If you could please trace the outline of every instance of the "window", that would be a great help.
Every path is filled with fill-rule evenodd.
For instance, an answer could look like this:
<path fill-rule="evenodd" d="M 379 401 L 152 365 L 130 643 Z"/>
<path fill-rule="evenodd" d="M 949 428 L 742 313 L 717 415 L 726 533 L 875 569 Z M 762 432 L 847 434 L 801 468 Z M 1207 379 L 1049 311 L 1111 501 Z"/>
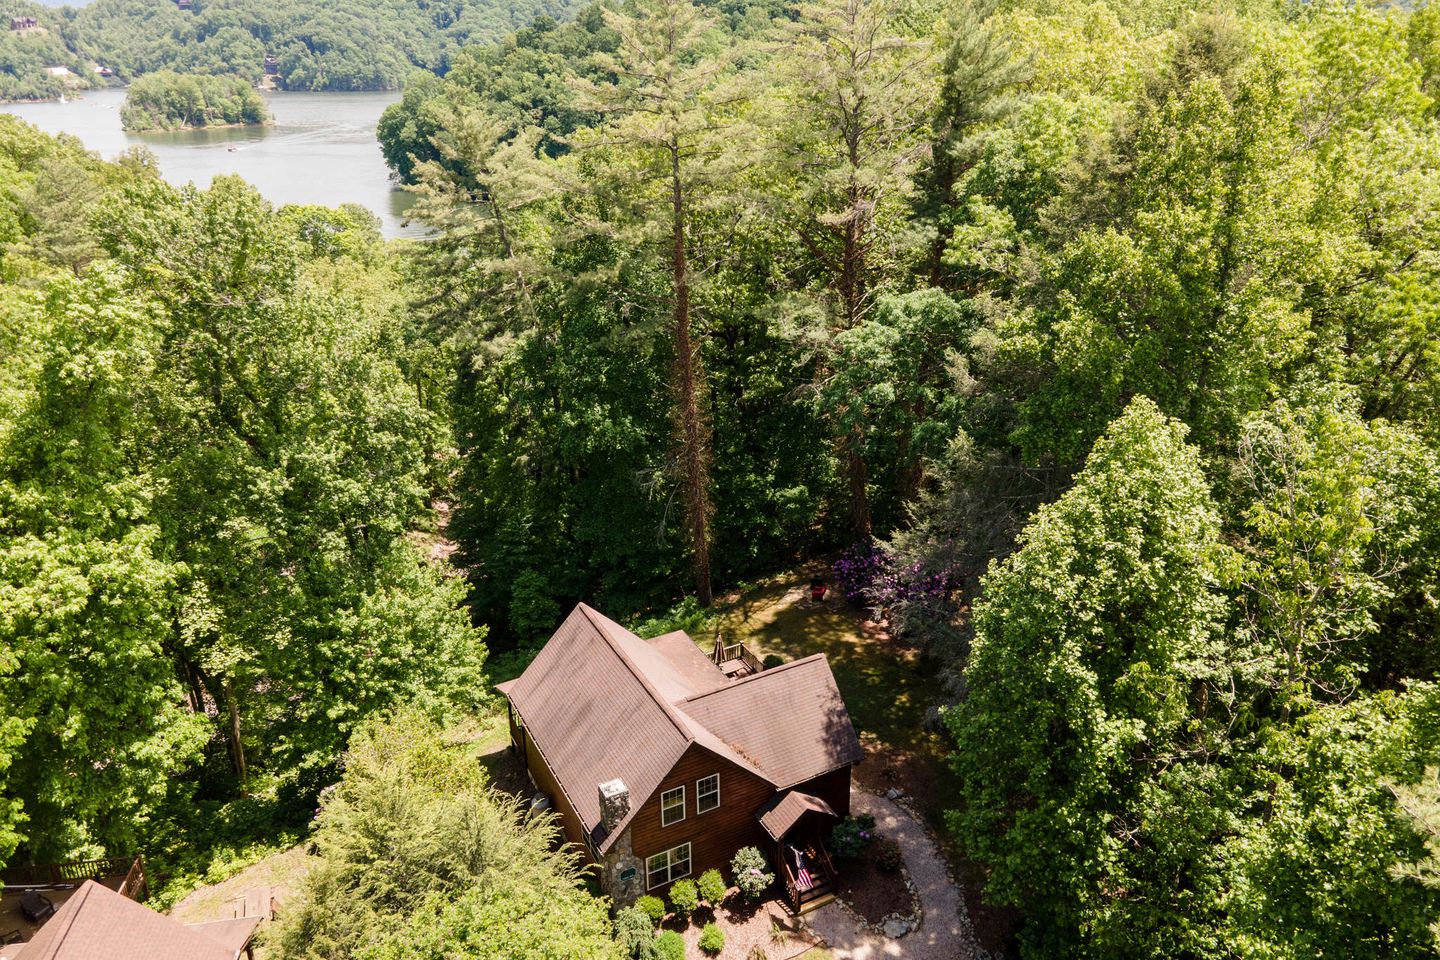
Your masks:
<path fill-rule="evenodd" d="M 697 780 L 696 799 L 696 808 L 697 814 L 708 812 L 717 808 L 720 804 L 720 786 L 718 773 Z"/>
<path fill-rule="evenodd" d="M 683 785 L 663 792 L 661 796 L 661 827 L 672 825 L 685 819 L 685 789 Z"/>
<path fill-rule="evenodd" d="M 647 890 L 651 890 L 689 875 L 690 871 L 691 846 L 688 842 L 671 849 L 647 858 Z"/>

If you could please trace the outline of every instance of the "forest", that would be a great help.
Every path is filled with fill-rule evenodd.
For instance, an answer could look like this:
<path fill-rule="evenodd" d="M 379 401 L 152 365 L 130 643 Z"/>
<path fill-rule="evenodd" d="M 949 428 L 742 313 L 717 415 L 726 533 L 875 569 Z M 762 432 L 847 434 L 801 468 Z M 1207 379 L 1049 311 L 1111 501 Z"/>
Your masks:
<path fill-rule="evenodd" d="M 100 81 L 85 65 L 82 58 L 69 48 L 59 30 L 63 17 L 30 0 L 0 0 L 0 27 L 7 27 L 0 35 L 0 100 L 41 100 L 58 98 L 67 88 L 62 80 L 46 73 L 47 66 L 65 66 L 76 76 L 72 82 L 83 88 L 98 86 Z M 35 18 L 43 29 L 21 32 L 7 29 L 11 17 Z"/>
<path fill-rule="evenodd" d="M 312 838 L 324 862 L 279 942 L 285 957 L 500 957 L 510 930 L 514 956 L 647 956 L 610 940 L 611 918 L 576 882 L 576 868 L 435 744 L 493 707 L 490 681 L 515 675 L 577 600 L 631 623 L 685 625 L 752 580 L 819 558 L 947 682 L 946 702 L 916 706 L 913 723 L 943 730 L 957 787 L 944 825 L 992 904 L 1018 917 L 1009 951 L 1021 957 L 1373 958 L 1433 956 L 1440 926 L 1440 311 L 1440 7 L 1222 0 L 1196 6 L 1112 0 L 630 0 L 534 21 L 496 41 L 444 48 L 444 75 L 415 74 L 379 124 L 380 145 L 430 236 L 384 243 L 365 210 L 273 207 L 233 177 L 203 189 L 165 186 L 142 150 L 108 162 L 0 116 L 0 863 L 144 849 L 180 886 L 254 847 Z M 386 938 L 396 912 L 430 918 L 424 941 Z M 77 16 L 107 17 L 123 0 L 97 0 Z M 130 72 L 172 63 L 116 60 Z"/>
<path fill-rule="evenodd" d="M 188 129 L 219 125 L 261 125 L 271 120 L 265 102 L 249 83 L 239 77 L 227 76 L 177 74 L 171 71 L 161 71 L 138 78 L 128 89 L 121 115 L 123 128 L 130 131 Z"/>
<path fill-rule="evenodd" d="M 28 0 L 0 1 L 0 16 L 34 15 L 50 30 L 46 63 L 95 62 L 110 68 L 121 81 L 164 70 L 195 74 L 233 74 L 254 83 L 264 78 L 266 56 L 274 57 L 276 82 L 283 88 L 297 90 L 397 90 L 413 69 L 444 73 L 452 56 L 466 45 L 498 39 L 540 15 L 562 15 L 570 8 L 559 0 L 527 0 L 523 3 L 403 0 L 198 0 L 184 11 L 172 0 L 96 0 L 80 8 L 46 9 Z M 32 62 L 33 38 L 0 36 L 0 99 L 39 99 L 57 94 L 43 83 L 43 63 Z"/>

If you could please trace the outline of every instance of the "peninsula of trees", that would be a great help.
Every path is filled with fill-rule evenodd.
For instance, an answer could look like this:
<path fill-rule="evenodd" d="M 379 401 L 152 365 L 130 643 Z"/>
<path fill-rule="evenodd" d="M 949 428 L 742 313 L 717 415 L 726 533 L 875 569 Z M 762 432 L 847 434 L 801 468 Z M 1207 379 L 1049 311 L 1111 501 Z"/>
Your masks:
<path fill-rule="evenodd" d="M 235 76 L 189 75 L 161 71 L 138 78 L 129 88 L 121 113 L 123 128 L 128 131 L 145 131 L 190 129 L 217 126 L 262 125 L 271 120 L 264 100 L 248 81 Z"/>

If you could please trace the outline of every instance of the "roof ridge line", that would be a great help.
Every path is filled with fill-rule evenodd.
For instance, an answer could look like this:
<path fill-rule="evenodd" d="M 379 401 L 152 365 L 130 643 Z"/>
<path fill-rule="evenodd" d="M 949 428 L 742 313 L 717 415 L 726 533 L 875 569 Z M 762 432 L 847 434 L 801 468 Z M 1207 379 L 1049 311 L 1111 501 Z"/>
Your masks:
<path fill-rule="evenodd" d="M 683 721 L 677 716 L 678 712 L 674 706 L 667 702 L 604 626 L 595 620 L 595 616 L 609 619 L 583 602 L 579 602 L 578 607 L 589 622 L 603 638 L 609 647 L 638 681 L 651 699 L 660 707 L 667 718 L 688 744 L 694 743 L 695 739 Z"/>
<path fill-rule="evenodd" d="M 712 690 L 703 692 L 682 700 L 678 703 L 686 704 L 694 702 L 716 694 L 735 689 L 745 684 L 782 673 L 798 665 L 806 664 L 818 660 L 828 663 L 827 655 L 823 653 L 816 653 L 786 663 L 775 667 L 768 668 L 739 679 L 731 681 L 725 685 Z"/>
<path fill-rule="evenodd" d="M 94 879 L 89 879 L 80 885 L 76 896 L 71 899 L 76 902 L 65 918 L 65 924 L 57 934 L 53 935 L 44 953 L 36 957 L 47 956 L 53 958 L 57 956 L 59 947 L 63 942 L 70 930 L 74 928 L 80 912 L 88 903 L 93 893 L 93 889 L 102 886 Z"/>

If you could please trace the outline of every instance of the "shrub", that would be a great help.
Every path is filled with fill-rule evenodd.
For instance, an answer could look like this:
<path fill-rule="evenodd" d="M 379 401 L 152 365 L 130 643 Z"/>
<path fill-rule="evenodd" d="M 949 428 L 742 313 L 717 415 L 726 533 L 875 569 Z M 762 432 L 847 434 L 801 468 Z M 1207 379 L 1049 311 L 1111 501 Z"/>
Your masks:
<path fill-rule="evenodd" d="M 880 544 L 872 540 L 857 542 L 846 550 L 833 566 L 833 573 L 844 596 L 853 603 L 866 603 L 871 586 L 888 570 L 890 557 Z"/>
<path fill-rule="evenodd" d="M 675 882 L 672 886 L 670 892 L 670 902 L 677 916 L 687 918 L 698 906 L 699 896 L 695 881 L 684 879 Z"/>
<path fill-rule="evenodd" d="M 843 859 L 856 859 L 868 848 L 875 837 L 874 831 L 875 819 L 868 814 L 861 814 L 857 816 L 849 816 L 836 825 L 831 835 L 831 845 L 837 856 Z"/>
<path fill-rule="evenodd" d="M 724 949 L 726 938 L 724 933 L 713 921 L 705 925 L 699 939 L 699 947 L 705 953 L 711 956 L 717 955 Z"/>
<path fill-rule="evenodd" d="M 769 956 L 762 946 L 757 945 L 753 945 L 746 956 L 746 960 L 769 960 Z"/>
<path fill-rule="evenodd" d="M 659 933 L 655 939 L 656 956 L 661 960 L 685 960 L 685 944 L 684 939 L 677 931 L 667 930 Z"/>
<path fill-rule="evenodd" d="M 619 910 L 614 919 L 614 936 L 621 949 L 623 956 L 634 960 L 654 960 L 656 954 L 654 928 L 649 916 L 643 911 L 633 906 Z"/>
<path fill-rule="evenodd" d="M 893 838 L 881 838 L 876 842 L 874 856 L 877 867 L 886 873 L 897 873 L 903 865 L 903 857 L 899 845 Z"/>
<path fill-rule="evenodd" d="M 701 874 L 697 883 L 697 887 L 700 898 L 713 907 L 719 905 L 724 899 L 728 891 L 728 886 L 725 882 L 721 873 L 718 869 L 710 869 Z"/>
<path fill-rule="evenodd" d="M 768 670 L 783 665 L 787 662 L 784 657 L 774 653 L 765 655 L 762 662 L 762 670 Z"/>
<path fill-rule="evenodd" d="M 764 854 L 752 845 L 740 849 L 732 860 L 732 872 L 742 895 L 748 900 L 758 899 L 774 881 L 774 874 L 770 872 L 768 862 Z"/>
<path fill-rule="evenodd" d="M 658 927 L 666 914 L 665 902 L 658 897 L 650 895 L 643 895 L 636 900 L 634 907 L 647 916 L 651 922 L 652 927 Z"/>

